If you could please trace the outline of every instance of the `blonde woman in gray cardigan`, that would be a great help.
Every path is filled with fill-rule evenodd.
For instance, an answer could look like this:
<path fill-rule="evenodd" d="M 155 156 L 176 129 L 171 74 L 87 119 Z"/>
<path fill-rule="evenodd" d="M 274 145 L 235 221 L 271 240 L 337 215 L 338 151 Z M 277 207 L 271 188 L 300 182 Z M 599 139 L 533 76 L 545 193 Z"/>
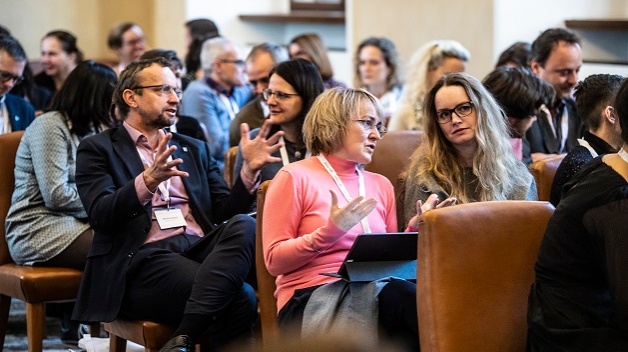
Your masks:
<path fill-rule="evenodd" d="M 86 219 L 87 215 L 79 198 L 74 178 L 77 147 L 82 139 L 112 126 L 114 122 L 109 113 L 114 86 L 117 82 L 115 72 L 107 66 L 87 60 L 79 65 L 68 77 L 51 103 L 50 111 L 40 116 L 26 129 L 17 151 L 15 174 L 15 189 L 6 221 L 6 236 L 10 253 L 16 263 L 22 265 L 71 267 L 82 270 L 93 239 L 93 233 Z"/>
<path fill-rule="evenodd" d="M 507 124 L 505 116 L 492 96 L 478 80 L 467 74 L 461 73 L 452 73 L 443 76 L 425 96 L 423 108 L 423 121 L 425 134 L 421 145 L 413 155 L 405 172 L 405 181 L 404 218 L 407 223 L 417 212 L 417 202 L 420 201 L 424 209 L 436 208 L 453 204 L 497 200 L 537 200 L 536 185 L 532 176 L 524 164 L 515 158 L 509 139 Z"/>

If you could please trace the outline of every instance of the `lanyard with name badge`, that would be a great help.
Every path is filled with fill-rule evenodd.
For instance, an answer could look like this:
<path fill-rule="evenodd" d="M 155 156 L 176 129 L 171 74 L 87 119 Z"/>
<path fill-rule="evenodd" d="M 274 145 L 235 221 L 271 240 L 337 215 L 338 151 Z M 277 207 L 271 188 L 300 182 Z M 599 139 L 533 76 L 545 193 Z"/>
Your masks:
<path fill-rule="evenodd" d="M 177 227 L 188 226 L 180 208 L 171 208 L 170 205 L 171 199 L 169 191 L 171 180 L 169 179 L 157 185 L 163 199 L 166 203 L 166 209 L 158 210 L 153 208 L 154 215 L 159 225 L 162 230 Z M 140 151 L 138 147 L 137 149 L 141 160 L 144 165 L 148 166 L 152 165 Z M 168 162 L 172 161 L 172 155 L 167 160 Z"/>
<path fill-rule="evenodd" d="M 289 164 L 290 163 L 286 147 L 285 146 L 285 141 L 283 136 L 281 136 L 279 142 L 284 144 L 280 149 L 280 153 L 282 161 L 283 166 L 285 166 Z M 299 151 L 298 150 L 295 154 L 295 158 L 299 159 L 301 155 Z M 310 151 L 306 151 L 306 153 L 305 158 L 309 158 L 311 156 L 311 152 Z"/>
<path fill-rule="evenodd" d="M 347 202 L 351 202 L 353 199 L 348 192 L 342 181 L 336 172 L 328 161 L 323 154 L 319 154 L 317 157 L 327 171 L 335 182 Z M 360 169 L 356 166 L 356 170 L 359 176 L 359 196 L 365 197 L 365 184 L 363 175 Z M 364 233 L 371 233 L 370 225 L 368 223 L 367 217 L 364 217 L 360 222 Z"/>

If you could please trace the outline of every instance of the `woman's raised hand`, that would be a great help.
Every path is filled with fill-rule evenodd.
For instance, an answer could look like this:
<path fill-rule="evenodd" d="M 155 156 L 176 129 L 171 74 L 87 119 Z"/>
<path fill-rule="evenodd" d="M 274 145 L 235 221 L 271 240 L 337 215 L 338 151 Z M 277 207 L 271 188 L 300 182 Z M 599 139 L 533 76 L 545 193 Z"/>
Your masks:
<path fill-rule="evenodd" d="M 331 200 L 330 219 L 336 226 L 346 232 L 348 231 L 357 224 L 373 210 L 377 204 L 377 201 L 373 198 L 365 199 L 361 196 L 355 198 L 344 207 L 338 207 L 338 199 L 336 193 L 332 190 L 330 190 L 331 196 Z"/>

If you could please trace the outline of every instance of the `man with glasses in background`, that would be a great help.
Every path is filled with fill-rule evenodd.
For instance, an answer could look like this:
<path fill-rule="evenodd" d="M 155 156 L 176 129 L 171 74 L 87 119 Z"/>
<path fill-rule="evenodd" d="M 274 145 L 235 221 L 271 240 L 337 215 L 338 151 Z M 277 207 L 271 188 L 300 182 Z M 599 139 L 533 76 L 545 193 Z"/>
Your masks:
<path fill-rule="evenodd" d="M 221 37 L 208 39 L 203 45 L 201 53 L 201 63 L 205 76 L 190 83 L 184 93 L 180 114 L 197 118 L 205 130 L 212 155 L 217 162 L 221 170 L 224 168 L 224 157 L 229 147 L 229 129 L 232 121 L 241 108 L 253 97 L 251 87 L 247 85 L 244 70 L 245 63 L 239 46 L 231 40 Z"/>
<path fill-rule="evenodd" d="M 139 60 L 147 49 L 146 42 L 141 28 L 133 22 L 127 22 L 118 25 L 111 30 L 109 34 L 107 43 L 109 48 L 114 51 L 119 61 L 118 65 L 113 68 L 118 76 L 119 76 L 122 70 L 130 63 Z"/>
<path fill-rule="evenodd" d="M 246 122 L 251 130 L 261 127 L 264 120 L 270 115 L 270 110 L 262 96 L 262 91 L 268 88 L 270 73 L 276 65 L 284 61 L 288 60 L 288 54 L 286 49 L 274 43 L 267 42 L 258 45 L 252 48 L 247 58 L 245 65 L 245 71 L 248 77 L 249 82 L 253 88 L 256 97 L 242 108 L 231 123 L 230 128 L 230 146 L 237 146 L 240 141 L 240 125 Z"/>
<path fill-rule="evenodd" d="M 8 94 L 15 85 L 23 80 L 22 74 L 27 62 L 26 55 L 22 47 L 18 41 L 10 36 L 0 36 L 0 134 L 23 130 L 34 120 L 35 116 L 34 108 L 27 101 L 20 97 L 10 94 Z"/>

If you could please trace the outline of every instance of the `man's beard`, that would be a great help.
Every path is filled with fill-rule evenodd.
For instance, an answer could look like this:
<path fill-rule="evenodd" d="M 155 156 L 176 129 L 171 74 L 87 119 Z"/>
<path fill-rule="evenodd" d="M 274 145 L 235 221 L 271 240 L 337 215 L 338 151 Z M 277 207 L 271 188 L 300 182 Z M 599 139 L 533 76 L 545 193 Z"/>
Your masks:
<path fill-rule="evenodd" d="M 147 125 L 158 128 L 158 129 L 171 126 L 175 118 L 171 119 L 165 116 L 165 112 L 162 112 L 157 119 L 153 118 L 154 114 L 152 114 L 138 107 L 138 113 L 142 116 L 143 120 Z"/>

